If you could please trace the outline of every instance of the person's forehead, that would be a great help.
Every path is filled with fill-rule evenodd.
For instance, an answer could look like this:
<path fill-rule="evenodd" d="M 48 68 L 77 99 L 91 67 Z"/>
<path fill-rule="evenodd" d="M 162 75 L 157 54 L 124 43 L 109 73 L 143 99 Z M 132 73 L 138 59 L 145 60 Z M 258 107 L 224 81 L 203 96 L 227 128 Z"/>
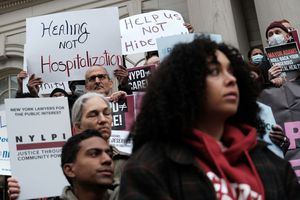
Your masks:
<path fill-rule="evenodd" d="M 88 111 L 93 110 L 101 108 L 103 109 L 108 107 L 106 103 L 101 97 L 96 96 L 94 97 L 93 97 L 89 99 L 84 103 L 83 108 L 83 112 L 90 112 Z"/>
<path fill-rule="evenodd" d="M 95 67 L 91 68 L 87 73 L 87 76 L 90 76 L 96 74 L 107 74 L 107 72 L 105 68 L 101 67 Z"/>
<path fill-rule="evenodd" d="M 103 138 L 94 136 L 84 140 L 79 143 L 80 149 L 82 151 L 86 151 L 90 149 L 94 149 L 109 150 L 110 148 L 108 144 Z"/>
<path fill-rule="evenodd" d="M 150 57 L 147 61 L 146 64 L 150 65 L 151 64 L 158 64 L 160 62 L 160 58 L 159 57 L 154 55 L 155 56 Z"/>
<path fill-rule="evenodd" d="M 253 48 L 252 55 L 259 53 L 263 53 L 261 49 L 259 49 L 255 48 L 254 50 Z"/>
<path fill-rule="evenodd" d="M 64 95 L 64 93 L 60 92 L 55 92 L 54 95 Z"/>
<path fill-rule="evenodd" d="M 217 58 L 218 62 L 220 62 L 220 64 L 222 64 L 226 66 L 230 66 L 230 61 L 226 55 L 221 51 L 220 50 L 216 50 L 216 53 L 215 54 Z"/>

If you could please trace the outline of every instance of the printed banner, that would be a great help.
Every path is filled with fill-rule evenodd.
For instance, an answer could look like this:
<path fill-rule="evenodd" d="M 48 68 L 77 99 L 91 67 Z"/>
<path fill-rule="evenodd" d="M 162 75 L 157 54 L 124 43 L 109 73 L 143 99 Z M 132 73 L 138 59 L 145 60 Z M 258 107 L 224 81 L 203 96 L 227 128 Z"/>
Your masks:
<path fill-rule="evenodd" d="M 157 50 L 156 38 L 180 34 L 187 34 L 188 32 L 187 28 L 185 28 L 183 18 L 180 13 L 174 11 L 168 10 L 161 10 L 132 16 L 120 20 L 121 37 L 122 45 L 122 53 L 125 55 L 145 52 L 150 51 Z"/>
<path fill-rule="evenodd" d="M 73 80 L 84 80 L 84 74 L 88 67 L 93 66 L 105 66 L 109 74 L 113 77 L 113 71 L 117 66 L 122 64 L 122 56 L 120 30 L 118 8 L 106 8 L 66 12 L 30 18 L 26 19 L 26 63 L 29 75 L 35 73 L 37 77 L 41 77 L 45 83 L 57 82 Z"/>
<path fill-rule="evenodd" d="M 188 43 L 193 41 L 196 36 L 200 36 L 207 37 L 214 41 L 218 43 L 222 42 L 222 36 L 217 34 L 196 33 L 195 33 L 191 34 L 181 35 L 176 35 L 157 39 L 158 51 L 161 62 L 167 55 L 169 55 L 174 46 L 178 43 Z"/>
<path fill-rule="evenodd" d="M 132 95 L 128 95 L 126 99 L 126 101 L 122 102 L 121 101 L 117 102 L 110 102 L 110 104 L 112 111 L 113 124 L 112 127 L 112 134 L 109 140 L 110 144 L 114 146 L 118 149 L 123 152 L 129 153 L 130 155 L 132 148 L 132 141 L 131 141 L 127 143 L 126 140 L 128 136 L 130 128 L 135 119 L 134 110 L 134 98 Z"/>
<path fill-rule="evenodd" d="M 290 80 L 296 78 L 297 75 L 300 68 L 300 56 L 298 48 L 296 42 L 291 42 L 293 43 L 288 43 L 283 45 L 268 47 L 265 48 L 266 53 L 269 60 L 272 65 L 280 65 L 282 69 L 283 72 L 286 72 L 287 79 Z"/>
<path fill-rule="evenodd" d="M 8 141 L 6 123 L 5 111 L 0 111 L 0 175 L 11 175 L 10 160 L 10 154 L 8 145 Z"/>
<path fill-rule="evenodd" d="M 146 66 L 136 67 L 128 69 L 129 77 L 129 83 L 128 83 L 131 87 L 131 91 L 134 92 L 138 92 L 145 91 L 145 90 L 148 85 L 148 77 L 154 72 L 155 68 L 155 66 L 153 65 L 148 65 L 150 66 Z"/>
<path fill-rule="evenodd" d="M 34 98 L 12 99 L 5 99 L 6 116 L 8 137 L 10 153 L 12 175 L 17 178 L 22 189 L 20 195 L 20 199 L 29 199 L 45 197 L 59 196 L 62 192 L 62 188 L 68 184 L 60 166 L 61 160 L 61 148 L 66 141 L 71 135 L 70 119 L 67 98 L 63 97 L 61 98 Z"/>
<path fill-rule="evenodd" d="M 271 107 L 276 121 L 283 129 L 286 135 L 290 141 L 290 145 L 285 157 L 286 160 L 290 161 L 298 177 L 300 183 L 300 81 L 299 81 L 286 82 L 282 87 L 278 88 L 271 88 L 263 90 L 259 98 L 259 101 Z"/>

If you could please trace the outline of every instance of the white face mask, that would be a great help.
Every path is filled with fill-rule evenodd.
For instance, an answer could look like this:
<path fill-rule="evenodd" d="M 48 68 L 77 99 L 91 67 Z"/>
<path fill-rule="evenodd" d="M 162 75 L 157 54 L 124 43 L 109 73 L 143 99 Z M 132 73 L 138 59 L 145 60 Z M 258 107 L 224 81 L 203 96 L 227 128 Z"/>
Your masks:
<path fill-rule="evenodd" d="M 287 42 L 282 34 L 273 34 L 268 40 L 269 46 L 279 45 L 287 43 Z"/>

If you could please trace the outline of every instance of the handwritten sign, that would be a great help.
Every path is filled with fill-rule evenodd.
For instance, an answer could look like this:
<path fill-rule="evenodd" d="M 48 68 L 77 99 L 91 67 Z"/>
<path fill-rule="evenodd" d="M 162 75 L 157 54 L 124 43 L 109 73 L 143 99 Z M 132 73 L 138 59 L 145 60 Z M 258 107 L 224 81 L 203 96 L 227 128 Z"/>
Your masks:
<path fill-rule="evenodd" d="M 144 91 L 148 85 L 148 79 L 155 69 L 155 66 L 153 65 L 148 65 L 150 66 L 146 66 L 136 67 L 128 69 L 129 79 L 129 83 L 128 83 L 131 87 L 131 91 L 134 92 Z"/>
<path fill-rule="evenodd" d="M 11 175 L 10 160 L 10 154 L 8 145 L 8 141 L 6 123 L 5 111 L 0 111 L 0 175 Z"/>
<path fill-rule="evenodd" d="M 59 82 L 47 83 L 42 83 L 39 87 L 39 94 L 50 94 L 55 88 L 59 88 L 64 90 L 68 93 L 70 93 L 71 92 L 67 81 L 63 82 Z M 27 76 L 24 80 L 23 78 L 23 83 L 22 87 L 23 89 L 23 93 L 25 93 L 29 92 L 27 85 L 29 80 L 29 76 Z M 27 65 L 25 62 L 23 65 L 23 70 L 26 71 L 27 71 Z M 24 60 L 26 60 L 25 57 Z"/>
<path fill-rule="evenodd" d="M 112 125 L 112 134 L 109 140 L 110 144 L 114 146 L 122 152 L 131 153 L 132 147 L 132 142 L 126 143 L 126 139 L 128 136 L 130 128 L 135 118 L 134 109 L 134 98 L 132 95 L 128 95 L 125 102 L 110 102 L 110 104 L 112 111 L 113 124 Z"/>
<path fill-rule="evenodd" d="M 29 74 L 35 73 L 37 77 L 42 77 L 43 81 L 47 83 L 74 80 L 84 80 L 85 71 L 91 66 L 105 66 L 109 74 L 113 77 L 113 71 L 118 65 L 122 64 L 122 58 L 120 32 L 118 8 L 103 8 L 99 9 L 95 9 L 78 11 L 66 12 L 30 18 L 26 19 L 26 62 Z"/>
<path fill-rule="evenodd" d="M 193 41 L 195 37 L 200 36 L 206 37 L 211 39 L 211 40 L 216 42 L 218 43 L 222 42 L 222 36 L 217 34 L 196 33 L 195 33 L 191 34 L 179 35 L 177 35 L 160 38 L 157 39 L 157 43 L 159 56 L 161 61 L 168 55 L 169 55 L 174 46 L 179 43 L 188 43 Z"/>
<path fill-rule="evenodd" d="M 71 92 L 68 85 L 68 82 L 54 82 L 52 83 L 42 83 L 39 87 L 39 94 L 50 94 L 55 88 L 59 88 L 64 90 L 68 93 L 70 93 Z M 29 91 L 26 85 L 28 82 L 28 78 L 24 80 L 23 89 L 23 91 L 24 93 L 29 92 Z"/>
<path fill-rule="evenodd" d="M 11 165 L 12 175 L 17 178 L 22 189 L 20 195 L 20 199 L 28 199 L 45 197 L 58 196 L 60 195 L 63 187 L 68 184 L 63 174 L 60 166 L 61 148 L 65 142 L 71 135 L 71 131 L 68 105 L 67 98 L 35 98 L 13 99 L 5 99 L 5 103 L 9 146 L 11 157 Z"/>
<path fill-rule="evenodd" d="M 120 24 L 122 40 L 122 52 L 124 55 L 145 52 L 150 51 L 157 50 L 156 39 L 157 38 L 172 35 L 181 34 L 185 34 L 189 32 L 184 26 L 184 21 L 182 16 L 177 12 L 169 10 L 159 10 L 161 11 L 156 11 L 137 15 L 131 16 L 120 20 Z"/>
<path fill-rule="evenodd" d="M 288 43 L 283 45 L 268 47 L 265 48 L 267 55 L 268 58 L 272 65 L 280 65 L 282 69 L 282 71 L 287 73 L 286 74 L 289 81 L 290 79 L 297 78 L 296 77 L 300 68 L 300 56 L 298 48 L 296 42 L 291 42 L 293 43 Z"/>

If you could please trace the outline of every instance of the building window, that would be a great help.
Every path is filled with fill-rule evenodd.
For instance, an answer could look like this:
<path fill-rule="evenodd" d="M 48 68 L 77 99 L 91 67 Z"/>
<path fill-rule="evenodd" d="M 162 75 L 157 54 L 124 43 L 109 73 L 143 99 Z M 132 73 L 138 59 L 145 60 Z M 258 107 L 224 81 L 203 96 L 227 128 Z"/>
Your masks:
<path fill-rule="evenodd" d="M 14 98 L 16 96 L 16 92 L 18 87 L 17 80 L 17 78 L 15 74 L 11 75 L 7 75 L 2 77 L 0 77 L 0 104 L 4 104 L 4 99 L 9 98 Z"/>

